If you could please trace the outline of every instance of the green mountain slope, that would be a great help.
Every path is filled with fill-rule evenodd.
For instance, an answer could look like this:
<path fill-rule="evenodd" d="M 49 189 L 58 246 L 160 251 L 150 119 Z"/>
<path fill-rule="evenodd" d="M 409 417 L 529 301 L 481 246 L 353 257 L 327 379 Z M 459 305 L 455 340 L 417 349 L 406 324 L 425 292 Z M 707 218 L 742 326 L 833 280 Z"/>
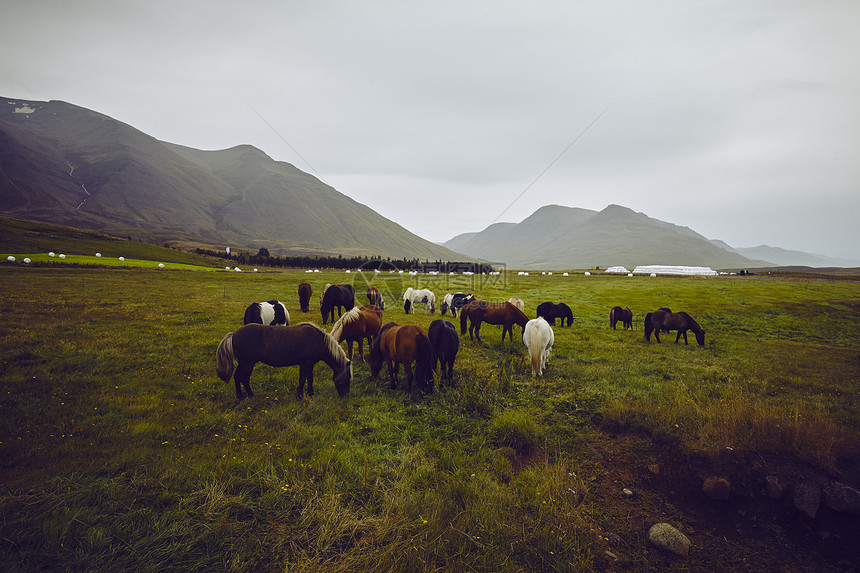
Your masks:
<path fill-rule="evenodd" d="M 462 260 L 464 256 L 421 238 L 288 163 L 274 161 L 261 151 L 246 145 L 220 151 L 201 151 L 162 142 L 110 117 L 63 102 L 35 102 L 0 98 L 0 214 L 160 242 L 186 243 L 219 248 L 226 246 L 256 250 L 264 246 L 274 254 L 314 253 L 453 260 Z"/>

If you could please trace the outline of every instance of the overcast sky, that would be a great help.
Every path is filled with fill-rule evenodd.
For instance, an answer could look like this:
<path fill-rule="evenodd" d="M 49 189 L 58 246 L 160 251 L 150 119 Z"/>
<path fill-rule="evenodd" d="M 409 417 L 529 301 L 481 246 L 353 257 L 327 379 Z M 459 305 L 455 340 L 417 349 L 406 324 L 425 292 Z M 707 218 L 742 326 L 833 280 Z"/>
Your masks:
<path fill-rule="evenodd" d="M 426 239 L 440 242 L 498 221 L 518 222 L 548 203 L 599 210 L 613 202 L 741 247 L 764 244 L 860 260 L 860 0 L 636 0 L 480 1 L 228 1 L 12 0 L 4 3 L 0 25 L 0 97 L 39 100 L 59 99 L 104 113 L 162 140 L 207 150 L 251 143 L 277 160 L 290 162 Z"/>

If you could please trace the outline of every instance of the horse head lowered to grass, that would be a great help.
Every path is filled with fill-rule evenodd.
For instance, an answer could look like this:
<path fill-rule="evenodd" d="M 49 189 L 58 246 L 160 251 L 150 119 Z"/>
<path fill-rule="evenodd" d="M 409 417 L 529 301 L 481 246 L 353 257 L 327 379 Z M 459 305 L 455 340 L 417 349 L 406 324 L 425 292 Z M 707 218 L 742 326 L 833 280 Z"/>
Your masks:
<path fill-rule="evenodd" d="M 494 303 L 481 300 L 475 300 L 461 309 L 460 317 L 461 335 L 466 333 L 468 324 L 470 339 L 475 338 L 481 343 L 480 332 L 481 324 L 484 322 L 503 326 L 502 336 L 503 343 L 506 333 L 510 333 L 511 340 L 513 340 L 513 325 L 516 324 L 524 328 L 529 319 L 525 314 L 510 302 Z"/>
<path fill-rule="evenodd" d="M 314 324 L 303 323 L 295 326 L 276 327 L 258 324 L 248 324 L 224 336 L 216 351 L 216 364 L 218 377 L 226 382 L 233 376 L 238 400 L 244 399 L 242 387 L 246 390 L 248 397 L 253 396 L 250 384 L 250 377 L 255 365 L 259 362 L 275 367 L 299 365 L 299 381 L 296 397 L 302 399 L 306 381 L 308 396 L 313 396 L 313 369 L 316 362 L 323 361 L 333 370 L 332 380 L 339 395 L 343 398 L 349 391 L 352 373 L 351 363 L 337 341 Z M 234 370 L 234 360 L 238 363 Z"/>
<path fill-rule="evenodd" d="M 661 330 L 665 332 L 676 329 L 677 333 L 675 344 L 683 336 L 685 344 L 688 344 L 686 331 L 690 330 L 694 332 L 698 345 L 704 347 L 705 343 L 705 331 L 690 315 L 685 312 L 680 312 L 674 313 L 663 310 L 658 310 L 647 314 L 645 318 L 645 337 L 649 342 L 652 332 L 659 344 L 660 342 L 659 334 Z"/>
<path fill-rule="evenodd" d="M 433 391 L 433 372 L 435 368 L 436 359 L 429 339 L 424 329 L 417 326 L 409 325 L 402 326 L 391 321 L 382 327 L 371 346 L 370 357 L 371 377 L 376 380 L 384 362 L 388 367 L 391 390 L 397 388 L 397 372 L 402 362 L 407 378 L 407 391 L 411 393 L 413 377 L 421 390 Z M 414 361 L 414 374 L 412 365 Z"/>

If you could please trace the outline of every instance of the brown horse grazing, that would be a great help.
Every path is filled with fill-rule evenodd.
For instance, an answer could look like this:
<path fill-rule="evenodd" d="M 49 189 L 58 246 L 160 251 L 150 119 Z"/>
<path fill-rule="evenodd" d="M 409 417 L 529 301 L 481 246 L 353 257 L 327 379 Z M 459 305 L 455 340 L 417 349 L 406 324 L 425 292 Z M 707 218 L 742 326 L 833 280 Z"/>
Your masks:
<path fill-rule="evenodd" d="M 506 333 L 510 333 L 511 340 L 513 340 L 512 324 L 516 324 L 524 328 L 529 319 L 522 311 L 509 302 L 495 303 L 480 300 L 476 300 L 461 308 L 460 319 L 461 335 L 466 334 L 467 321 L 469 321 L 469 329 L 470 339 L 476 338 L 481 343 L 480 333 L 481 323 L 486 322 L 490 324 L 503 325 L 502 342 L 504 341 Z"/>
<path fill-rule="evenodd" d="M 309 304 L 312 293 L 312 288 L 310 284 L 306 283 L 301 283 L 298 287 L 298 294 L 301 312 L 309 312 Z"/>
<path fill-rule="evenodd" d="M 433 392 L 433 375 L 436 361 L 428 336 L 421 327 L 409 325 L 403 326 L 390 322 L 383 327 L 375 338 L 371 347 L 370 356 L 371 377 L 376 380 L 384 362 L 388 365 L 391 389 L 397 389 L 397 372 L 402 362 L 407 378 L 407 390 L 410 394 L 413 378 L 416 379 L 419 389 Z M 415 364 L 414 376 L 412 366 L 413 360 Z"/>
<path fill-rule="evenodd" d="M 627 307 L 614 306 L 610 312 L 610 325 L 612 329 L 616 329 L 616 325 L 618 321 L 622 321 L 624 329 L 632 329 L 632 311 Z"/>
<path fill-rule="evenodd" d="M 365 362 L 363 354 L 363 342 L 366 337 L 370 348 L 373 337 L 377 335 L 381 327 L 382 312 L 378 307 L 371 305 L 365 305 L 361 307 L 354 307 L 342 315 L 335 323 L 330 334 L 339 343 L 346 340 L 348 345 L 348 358 L 352 361 L 353 353 L 353 342 L 357 342 L 361 362 Z"/>
<path fill-rule="evenodd" d="M 238 399 L 243 400 L 242 385 L 249 396 L 253 396 L 250 386 L 250 377 L 256 363 L 260 362 L 275 367 L 300 366 L 297 396 L 301 400 L 306 380 L 308 385 L 308 395 L 313 396 L 313 369 L 316 362 L 323 361 L 332 368 L 334 385 L 339 395 L 343 398 L 349 391 L 352 373 L 351 363 L 337 341 L 314 324 L 304 323 L 294 326 L 272 326 L 257 324 L 248 324 L 228 334 L 223 338 L 216 351 L 216 373 L 225 383 L 233 375 Z M 234 373 L 234 359 L 238 364 Z"/>
<path fill-rule="evenodd" d="M 696 321 L 685 312 L 672 313 L 661 310 L 657 310 L 647 314 L 645 318 L 645 338 L 649 342 L 652 331 L 658 343 L 661 342 L 659 336 L 660 331 L 678 330 L 675 343 L 677 343 L 683 334 L 685 342 L 688 345 L 686 331 L 691 329 L 695 334 L 698 345 L 704 347 L 705 343 L 705 332 Z"/>
<path fill-rule="evenodd" d="M 377 307 L 381 310 L 384 310 L 384 301 L 382 295 L 376 286 L 369 286 L 367 290 L 366 295 L 368 299 L 370 305 L 373 305 Z"/>

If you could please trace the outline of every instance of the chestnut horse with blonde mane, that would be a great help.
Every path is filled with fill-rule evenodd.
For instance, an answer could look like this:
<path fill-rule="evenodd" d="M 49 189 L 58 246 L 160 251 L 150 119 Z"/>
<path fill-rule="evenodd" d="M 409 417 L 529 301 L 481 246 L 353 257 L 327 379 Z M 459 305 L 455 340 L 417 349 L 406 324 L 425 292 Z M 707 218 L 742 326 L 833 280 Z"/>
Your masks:
<path fill-rule="evenodd" d="M 363 352 L 363 342 L 366 338 L 370 348 L 373 338 L 377 335 L 381 327 L 382 311 L 374 305 L 364 305 L 360 307 L 354 307 L 342 315 L 335 323 L 330 334 L 339 343 L 346 340 L 348 358 L 352 361 L 353 353 L 353 342 L 357 342 L 360 361 L 365 363 Z"/>

